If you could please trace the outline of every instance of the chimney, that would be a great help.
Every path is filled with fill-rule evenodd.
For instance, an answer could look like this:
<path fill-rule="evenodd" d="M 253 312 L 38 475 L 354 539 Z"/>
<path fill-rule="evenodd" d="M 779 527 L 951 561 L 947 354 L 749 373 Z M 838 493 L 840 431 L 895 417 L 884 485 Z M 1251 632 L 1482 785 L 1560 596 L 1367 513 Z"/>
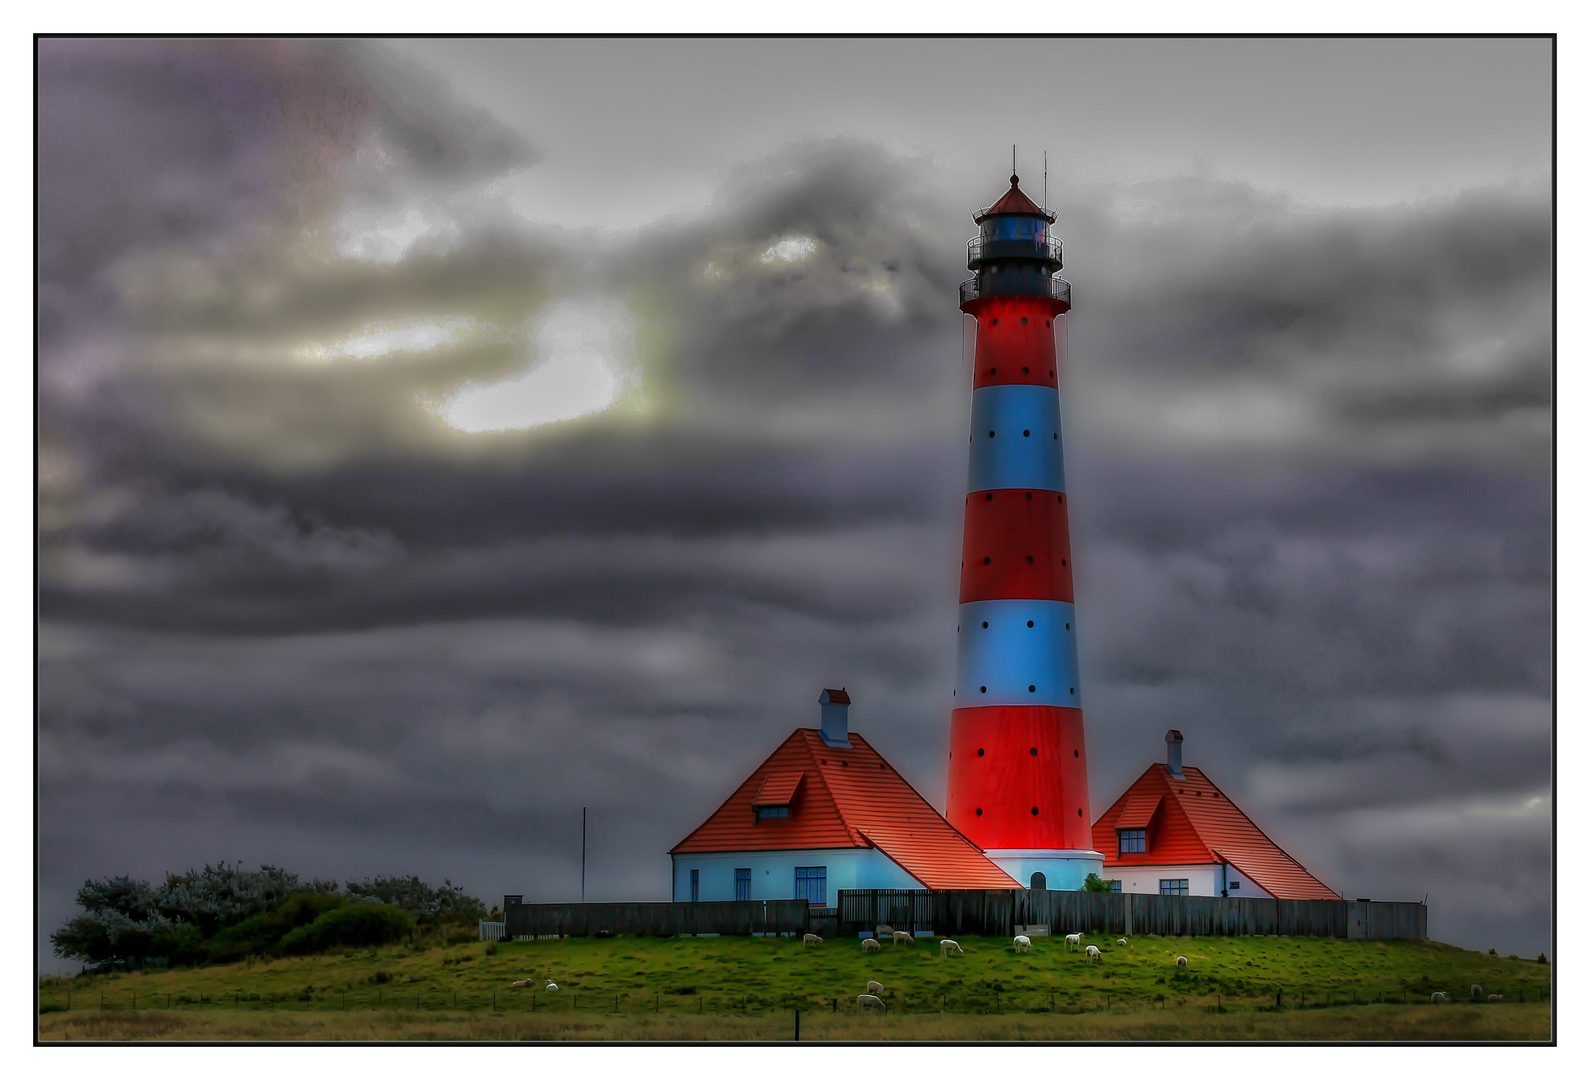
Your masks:
<path fill-rule="evenodd" d="M 1182 750 L 1183 736 L 1178 730 L 1172 729 L 1165 734 L 1165 741 L 1167 745 L 1167 768 L 1170 774 L 1178 779 L 1183 777 L 1182 762 Z"/>
<path fill-rule="evenodd" d="M 837 748 L 849 748 L 847 712 L 850 700 L 847 692 L 842 689 L 824 689 L 819 699 L 821 706 L 821 735 L 826 745 Z"/>

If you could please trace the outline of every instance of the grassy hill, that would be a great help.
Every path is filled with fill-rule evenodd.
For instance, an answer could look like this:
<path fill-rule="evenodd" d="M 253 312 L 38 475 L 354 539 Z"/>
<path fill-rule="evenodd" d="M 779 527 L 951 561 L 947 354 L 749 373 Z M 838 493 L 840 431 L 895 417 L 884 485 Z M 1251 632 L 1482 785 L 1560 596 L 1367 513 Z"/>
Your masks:
<path fill-rule="evenodd" d="M 864 1038 L 879 1018 L 850 1016 L 869 978 L 884 983 L 892 1038 L 1549 1038 L 1550 966 L 1475 953 L 1438 943 L 1271 937 L 1144 938 L 1119 946 L 1112 939 L 1088 938 L 1104 952 L 1094 965 L 1056 939 L 1036 939 L 1032 954 L 1016 955 L 1007 939 L 963 938 L 964 957 L 941 958 L 933 941 L 867 956 L 855 939 L 831 940 L 808 950 L 796 938 L 610 938 L 399 946 L 205 968 L 43 980 L 40 985 L 41 1038 L 96 1037 L 129 1038 L 396 1038 L 398 1012 L 433 1038 L 790 1038 L 789 1018 L 800 1009 L 811 1037 Z M 1505 995 L 1506 1004 L 1475 1007 L 1467 1001 L 1473 983 Z M 559 993 L 508 989 L 512 980 L 551 976 Z M 1338 1035 L 1317 1011 L 1323 1009 L 1353 1018 Z M 1445 1013 L 1427 1006 L 1433 990 L 1446 990 L 1454 1000 Z M 1009 1024 L 1050 1025 L 1048 1034 L 1010 1034 Z M 496 1034 L 465 1033 L 464 1021 L 485 1023 Z M 956 1028 L 944 1026 L 948 1017 L 977 1018 Z M 1189 957 L 1187 971 L 1175 967 L 1176 955 Z"/>

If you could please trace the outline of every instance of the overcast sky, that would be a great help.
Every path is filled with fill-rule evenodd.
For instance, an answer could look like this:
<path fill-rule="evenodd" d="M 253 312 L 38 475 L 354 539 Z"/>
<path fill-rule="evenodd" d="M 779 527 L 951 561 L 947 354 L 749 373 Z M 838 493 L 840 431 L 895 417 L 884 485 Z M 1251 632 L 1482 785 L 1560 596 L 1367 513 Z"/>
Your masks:
<path fill-rule="evenodd" d="M 668 851 L 797 725 L 815 726 L 824 685 L 850 688 L 852 725 L 942 809 L 953 667 L 971 333 L 955 306 L 973 208 L 1000 196 L 1014 141 L 1024 188 L 1057 210 L 1075 299 L 1063 402 L 1093 815 L 1164 751 L 1163 732 L 1310 871 L 1347 896 L 1430 900 L 1433 937 L 1504 954 L 1551 951 L 1551 54 L 1547 41 L 763 41 L 42 42 L 38 81 L 39 955 L 86 877 L 161 874 L 227 858 L 344 879 L 384 872 L 454 880 L 489 901 L 578 897 L 580 806 L 590 807 L 589 899 L 666 899 Z"/>

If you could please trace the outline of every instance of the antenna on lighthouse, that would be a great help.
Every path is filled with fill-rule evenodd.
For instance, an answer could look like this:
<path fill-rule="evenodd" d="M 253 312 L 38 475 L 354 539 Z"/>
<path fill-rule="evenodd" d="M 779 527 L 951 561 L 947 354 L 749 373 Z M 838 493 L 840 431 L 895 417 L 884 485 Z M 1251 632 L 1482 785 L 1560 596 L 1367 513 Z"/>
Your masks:
<path fill-rule="evenodd" d="M 1047 151 L 1044 151 L 1043 159 L 1044 163 L 1043 178 L 1043 209 L 1047 212 L 1047 181 L 1048 177 L 1047 158 Z"/>
<path fill-rule="evenodd" d="M 1016 144 L 1013 144 L 1012 149 L 1012 172 L 1013 176 L 1017 172 L 1016 153 Z"/>

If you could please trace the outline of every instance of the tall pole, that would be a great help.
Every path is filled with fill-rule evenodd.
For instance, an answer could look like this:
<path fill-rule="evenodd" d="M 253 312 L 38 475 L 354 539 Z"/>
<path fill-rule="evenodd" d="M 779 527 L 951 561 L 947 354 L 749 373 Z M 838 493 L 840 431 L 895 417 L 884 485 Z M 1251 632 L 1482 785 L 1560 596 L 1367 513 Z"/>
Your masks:
<path fill-rule="evenodd" d="M 586 814 L 587 808 L 582 805 L 582 835 L 581 858 L 581 903 L 585 903 L 585 882 L 586 860 Z"/>

